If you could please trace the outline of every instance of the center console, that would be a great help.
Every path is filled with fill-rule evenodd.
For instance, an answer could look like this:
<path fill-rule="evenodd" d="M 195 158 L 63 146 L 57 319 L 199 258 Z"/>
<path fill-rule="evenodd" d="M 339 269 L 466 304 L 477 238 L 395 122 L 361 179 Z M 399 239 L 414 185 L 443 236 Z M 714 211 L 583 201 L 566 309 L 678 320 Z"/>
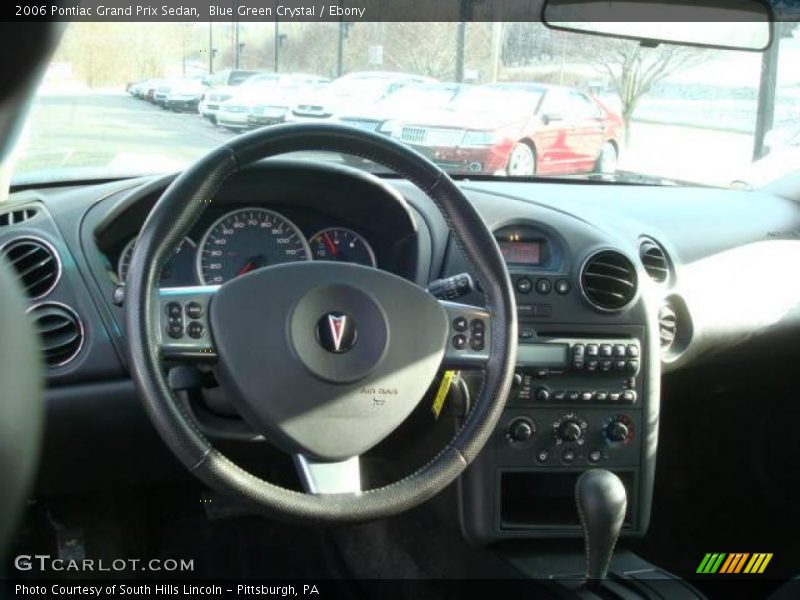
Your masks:
<path fill-rule="evenodd" d="M 621 535 L 643 534 L 649 520 L 655 453 L 658 400 L 658 349 L 649 335 L 646 303 L 638 294 L 620 310 L 602 310 L 587 297 L 585 270 L 588 259 L 599 251 L 595 244 L 574 243 L 569 237 L 542 224 L 511 224 L 496 230 L 496 237 L 507 262 L 518 305 L 519 345 L 514 383 L 505 410 L 492 439 L 460 481 L 461 518 L 465 536 L 479 543 L 531 537 L 581 537 L 582 532 L 575 502 L 575 483 L 580 474 L 593 467 L 609 470 L 619 477 L 626 489 L 628 501 Z M 467 269 L 458 256 L 450 257 L 449 269 Z M 620 252 L 637 275 L 633 261 Z"/>

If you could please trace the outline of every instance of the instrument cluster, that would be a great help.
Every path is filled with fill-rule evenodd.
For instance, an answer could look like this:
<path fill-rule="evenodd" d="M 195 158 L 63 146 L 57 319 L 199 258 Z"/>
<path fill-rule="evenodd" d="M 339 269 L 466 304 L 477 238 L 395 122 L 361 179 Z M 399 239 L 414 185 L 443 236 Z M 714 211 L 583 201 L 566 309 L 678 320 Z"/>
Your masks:
<path fill-rule="evenodd" d="M 261 207 L 245 207 L 227 212 L 208 226 L 196 240 L 185 237 L 162 270 L 160 285 L 164 287 L 177 287 L 195 285 L 221 285 L 237 277 L 261 268 L 283 263 L 308 260 L 339 261 L 377 268 L 376 253 L 363 234 L 343 226 L 329 226 L 314 229 L 308 237 L 292 220 L 277 211 Z M 116 272 L 120 281 L 124 282 L 127 276 L 136 240 L 128 240 L 118 258 Z"/>

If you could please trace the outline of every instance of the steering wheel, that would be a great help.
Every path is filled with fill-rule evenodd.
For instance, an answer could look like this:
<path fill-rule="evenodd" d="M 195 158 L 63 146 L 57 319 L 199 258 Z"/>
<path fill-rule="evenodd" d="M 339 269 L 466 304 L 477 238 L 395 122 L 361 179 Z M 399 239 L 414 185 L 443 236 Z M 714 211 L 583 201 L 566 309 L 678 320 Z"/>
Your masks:
<path fill-rule="evenodd" d="M 291 124 L 259 129 L 214 149 L 175 179 L 154 206 L 138 238 L 127 279 L 126 328 L 132 373 L 149 417 L 172 452 L 198 478 L 213 489 L 266 511 L 318 522 L 351 522 L 382 518 L 410 509 L 435 495 L 458 477 L 488 441 L 502 413 L 514 372 L 517 338 L 516 306 L 508 273 L 494 238 L 473 206 L 445 172 L 410 148 L 380 135 L 333 124 Z M 331 262 L 292 262 L 259 269 L 219 286 L 158 289 L 159 274 L 168 257 L 203 212 L 227 177 L 254 161 L 296 151 L 325 151 L 355 155 L 390 168 L 419 187 L 437 205 L 480 283 L 486 309 L 439 300 L 408 280 L 374 268 Z M 403 479 L 376 489 L 362 490 L 359 457 L 394 431 L 419 403 L 440 368 L 482 368 L 484 381 L 469 414 L 453 440 L 426 465 Z M 248 424 L 275 445 L 294 456 L 306 493 L 273 485 L 242 469 L 212 445 L 184 406 L 176 400 L 166 378 L 163 360 L 216 362 L 216 373 L 225 394 Z M 179 324 L 194 335 L 171 338 Z"/>

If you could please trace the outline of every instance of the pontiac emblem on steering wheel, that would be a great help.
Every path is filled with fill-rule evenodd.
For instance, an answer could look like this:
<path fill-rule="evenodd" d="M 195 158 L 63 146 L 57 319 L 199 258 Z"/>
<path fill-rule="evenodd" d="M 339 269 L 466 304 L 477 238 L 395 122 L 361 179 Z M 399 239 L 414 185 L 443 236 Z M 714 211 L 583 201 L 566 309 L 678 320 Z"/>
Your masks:
<path fill-rule="evenodd" d="M 356 342 L 357 336 L 357 332 L 354 319 L 349 315 L 339 312 L 329 312 L 321 317 L 317 323 L 316 332 L 317 340 L 324 349 L 332 353 L 339 354 L 344 353 L 352 349 Z"/>

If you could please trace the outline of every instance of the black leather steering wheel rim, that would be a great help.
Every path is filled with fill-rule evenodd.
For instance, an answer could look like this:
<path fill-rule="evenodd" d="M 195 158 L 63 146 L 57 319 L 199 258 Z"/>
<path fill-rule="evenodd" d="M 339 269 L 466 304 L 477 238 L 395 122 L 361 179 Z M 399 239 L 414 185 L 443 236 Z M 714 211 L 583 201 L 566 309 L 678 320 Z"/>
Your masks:
<path fill-rule="evenodd" d="M 167 446 L 191 472 L 210 487 L 269 512 L 315 522 L 354 522 L 380 518 L 406 511 L 435 495 L 458 477 L 489 440 L 502 413 L 513 376 L 516 356 L 517 321 L 513 290 L 505 264 L 492 235 L 475 208 L 447 174 L 423 156 L 401 144 L 377 134 L 334 124 L 292 124 L 264 128 L 238 137 L 210 152 L 179 176 L 156 203 L 138 237 L 127 278 L 125 308 L 130 367 L 146 411 Z M 360 156 L 387 167 L 411 181 L 433 200 L 448 224 L 454 238 L 480 282 L 490 316 L 489 357 L 484 366 L 483 383 L 465 423 L 450 443 L 426 465 L 400 481 L 356 494 L 304 494 L 266 482 L 240 468 L 213 446 L 171 391 L 165 377 L 153 332 L 157 330 L 152 309 L 161 268 L 173 249 L 193 225 L 227 177 L 253 161 L 298 151 L 327 151 Z"/>

